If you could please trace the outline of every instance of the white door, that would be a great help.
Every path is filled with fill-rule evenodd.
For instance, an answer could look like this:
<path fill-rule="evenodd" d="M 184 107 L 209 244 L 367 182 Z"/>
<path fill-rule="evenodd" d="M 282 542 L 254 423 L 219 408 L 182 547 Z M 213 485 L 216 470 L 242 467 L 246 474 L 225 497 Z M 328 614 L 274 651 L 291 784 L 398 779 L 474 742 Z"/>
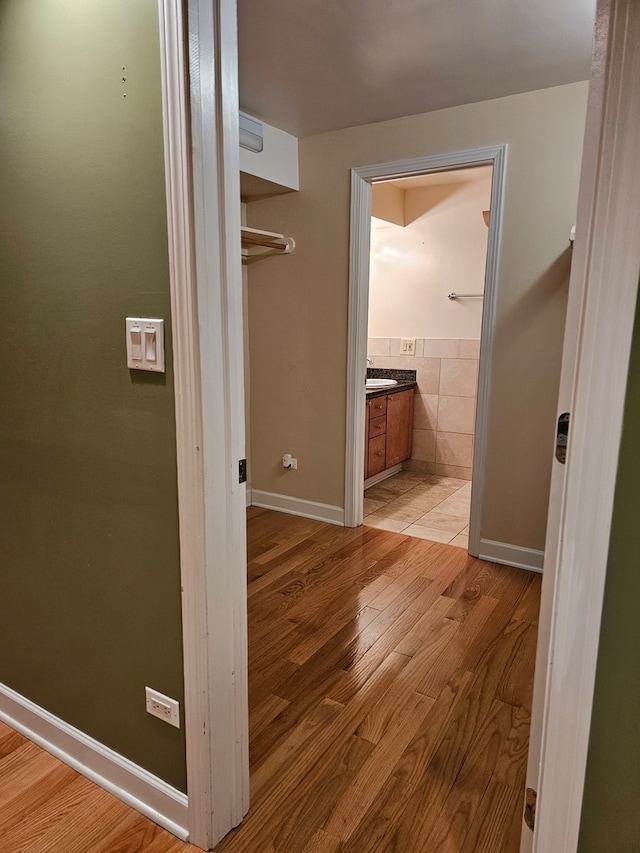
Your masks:
<path fill-rule="evenodd" d="M 554 459 L 547 534 L 527 778 L 527 786 L 538 793 L 535 833 L 523 823 L 521 853 L 574 853 L 577 847 L 613 498 L 640 260 L 638 245 L 640 174 L 636 149 L 640 143 L 640 108 L 631 95 L 640 83 L 638 48 L 640 41 L 640 7 L 632 0 L 599 0 L 577 219 L 577 233 L 572 266 L 558 409 L 556 414 L 572 413 L 566 466 Z"/>

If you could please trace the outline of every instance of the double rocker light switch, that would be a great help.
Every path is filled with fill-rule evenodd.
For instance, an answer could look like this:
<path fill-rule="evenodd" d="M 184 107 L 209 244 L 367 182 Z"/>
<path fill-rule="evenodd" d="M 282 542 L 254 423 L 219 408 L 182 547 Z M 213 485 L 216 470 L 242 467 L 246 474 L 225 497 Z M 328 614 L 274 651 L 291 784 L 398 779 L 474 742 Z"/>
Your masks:
<path fill-rule="evenodd" d="M 158 372 L 165 372 L 164 349 L 164 321 L 160 319 L 134 318 L 126 318 L 127 350 L 127 364 L 130 369 Z"/>

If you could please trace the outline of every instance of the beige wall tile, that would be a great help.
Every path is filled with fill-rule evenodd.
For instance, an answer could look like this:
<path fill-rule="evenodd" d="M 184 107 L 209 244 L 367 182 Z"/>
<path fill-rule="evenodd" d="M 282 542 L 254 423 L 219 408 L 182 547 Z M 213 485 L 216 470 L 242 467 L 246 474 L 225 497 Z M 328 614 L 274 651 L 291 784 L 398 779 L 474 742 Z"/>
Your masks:
<path fill-rule="evenodd" d="M 394 356 L 400 356 L 400 338 L 390 338 L 389 340 L 390 342 L 389 355 Z"/>
<path fill-rule="evenodd" d="M 426 462 L 422 460 L 410 459 L 403 462 L 403 469 L 417 474 L 426 475 L 431 475 L 435 474 L 435 469 L 436 467 L 435 462 Z"/>
<path fill-rule="evenodd" d="M 445 358 L 455 359 L 459 358 L 460 346 L 460 340 L 456 339 L 424 339 L 423 350 L 424 357 Z"/>
<path fill-rule="evenodd" d="M 475 418 L 475 398 L 471 397 L 447 396 L 439 396 L 438 403 L 437 427 L 439 431 L 469 434 L 474 434 Z"/>
<path fill-rule="evenodd" d="M 417 393 L 414 398 L 414 428 L 418 429 L 437 430 L 438 406 L 438 396 Z"/>
<path fill-rule="evenodd" d="M 480 350 L 480 340 L 468 339 L 459 340 L 460 346 L 459 358 L 464 359 L 478 359 Z"/>
<path fill-rule="evenodd" d="M 472 467 L 457 466 L 439 463 L 435 463 L 435 474 L 438 476 L 449 477 L 453 477 L 470 481 L 472 478 Z"/>
<path fill-rule="evenodd" d="M 424 353 L 424 339 L 418 337 L 415 342 L 415 357 L 423 357 Z"/>
<path fill-rule="evenodd" d="M 453 396 L 475 397 L 477 393 L 477 361 L 468 359 L 442 359 L 441 364 L 439 390 L 440 395 Z"/>
<path fill-rule="evenodd" d="M 367 346 L 367 354 L 369 357 L 378 356 L 388 356 L 390 353 L 390 342 L 389 338 L 369 338 Z"/>
<path fill-rule="evenodd" d="M 440 376 L 440 367 L 441 363 L 440 359 L 430 358 L 425 357 L 423 358 L 414 358 L 415 367 L 417 371 L 418 390 L 420 394 L 431 395 L 439 394 Z"/>
<path fill-rule="evenodd" d="M 418 429 L 414 429 L 413 434 L 412 459 L 419 460 L 425 462 L 436 462 L 436 433 L 434 430 Z"/>
<path fill-rule="evenodd" d="M 436 462 L 449 465 L 467 467 L 471 467 L 473 458 L 473 436 L 465 434 L 437 431 L 436 458 Z"/>

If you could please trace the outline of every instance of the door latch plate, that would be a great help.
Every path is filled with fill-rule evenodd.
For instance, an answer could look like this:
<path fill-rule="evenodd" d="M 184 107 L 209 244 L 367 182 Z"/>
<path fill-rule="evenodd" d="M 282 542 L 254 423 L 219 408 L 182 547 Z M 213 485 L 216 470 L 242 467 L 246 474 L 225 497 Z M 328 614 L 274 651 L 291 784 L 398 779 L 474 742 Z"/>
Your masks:
<path fill-rule="evenodd" d="M 557 460 L 562 464 L 566 464 L 566 458 L 568 442 L 570 415 L 569 413 L 563 413 L 558 417 L 555 455 Z"/>

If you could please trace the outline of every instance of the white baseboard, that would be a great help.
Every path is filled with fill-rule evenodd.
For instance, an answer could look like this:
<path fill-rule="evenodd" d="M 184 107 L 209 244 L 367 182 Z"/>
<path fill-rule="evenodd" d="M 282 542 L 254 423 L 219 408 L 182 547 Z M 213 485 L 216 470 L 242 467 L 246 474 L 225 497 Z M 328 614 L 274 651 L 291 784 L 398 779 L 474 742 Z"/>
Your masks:
<path fill-rule="evenodd" d="M 246 493 L 246 507 L 248 507 L 252 506 L 252 489 L 248 487 L 247 486 Z"/>
<path fill-rule="evenodd" d="M 544 552 L 519 546 L 515 546 L 492 540 L 480 539 L 479 558 L 494 562 L 541 573 L 543 572 Z"/>
<path fill-rule="evenodd" d="M 306 500 L 285 495 L 253 489 L 251 491 L 252 505 L 303 517 L 326 522 L 344 527 L 344 508 Z"/>
<path fill-rule="evenodd" d="M 387 469 L 369 478 L 364 481 L 364 490 L 365 490 L 378 483 L 383 481 L 392 476 L 402 471 L 403 467 L 402 463 L 397 464 L 397 465 Z"/>
<path fill-rule="evenodd" d="M 4 685 L 0 684 L 0 719 L 66 764 L 184 841 L 188 840 L 188 800 L 187 796 L 132 762 Z"/>

